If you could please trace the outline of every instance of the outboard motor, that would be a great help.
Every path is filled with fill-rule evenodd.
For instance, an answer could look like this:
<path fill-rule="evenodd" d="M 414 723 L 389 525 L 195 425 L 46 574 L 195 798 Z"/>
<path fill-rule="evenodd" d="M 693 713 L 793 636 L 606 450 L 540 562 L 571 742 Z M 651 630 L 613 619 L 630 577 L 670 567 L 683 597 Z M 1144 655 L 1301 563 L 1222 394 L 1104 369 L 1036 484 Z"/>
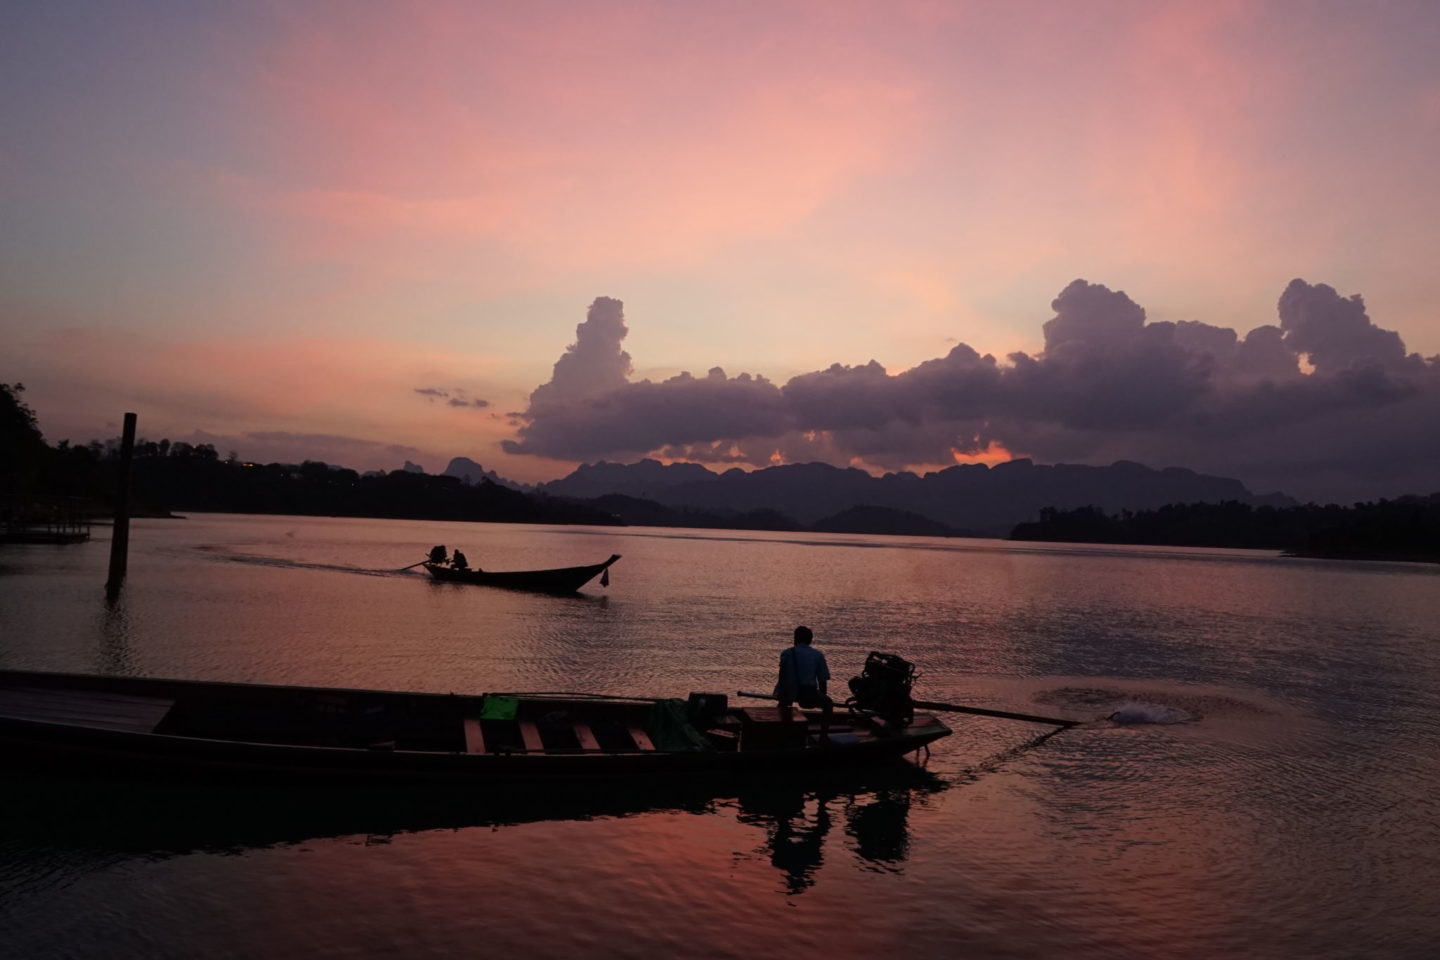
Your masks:
<path fill-rule="evenodd" d="M 913 706 L 911 691 L 917 672 L 914 664 L 898 656 L 872 651 L 867 657 L 861 675 L 851 679 L 848 684 L 853 695 L 847 703 L 880 716 L 896 729 L 906 727 L 913 721 Z"/>

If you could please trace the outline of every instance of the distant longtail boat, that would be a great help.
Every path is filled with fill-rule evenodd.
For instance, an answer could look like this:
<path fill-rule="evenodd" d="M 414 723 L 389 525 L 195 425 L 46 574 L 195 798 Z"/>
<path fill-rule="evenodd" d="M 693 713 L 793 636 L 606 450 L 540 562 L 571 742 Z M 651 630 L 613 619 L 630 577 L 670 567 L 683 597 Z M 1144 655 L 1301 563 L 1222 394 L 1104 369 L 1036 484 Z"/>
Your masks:
<path fill-rule="evenodd" d="M 445 564 L 426 562 L 422 565 L 435 580 L 540 592 L 561 593 L 574 593 L 590 581 L 606 572 L 610 566 L 620 559 L 620 555 L 612 555 L 608 560 L 595 565 L 527 571 L 488 571 L 480 569 L 458 568 Z"/>

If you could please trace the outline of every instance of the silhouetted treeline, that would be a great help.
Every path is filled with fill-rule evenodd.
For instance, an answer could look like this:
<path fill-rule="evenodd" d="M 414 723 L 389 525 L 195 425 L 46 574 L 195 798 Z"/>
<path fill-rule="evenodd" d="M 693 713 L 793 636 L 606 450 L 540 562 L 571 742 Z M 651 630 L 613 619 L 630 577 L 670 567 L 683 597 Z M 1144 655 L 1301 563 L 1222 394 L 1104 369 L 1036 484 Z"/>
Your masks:
<path fill-rule="evenodd" d="M 200 511 L 517 522 L 614 524 L 614 517 L 583 504 L 511 490 L 487 481 L 471 486 L 456 478 L 398 471 L 370 476 L 312 461 L 299 464 L 256 464 L 241 461 L 232 453 L 223 460 L 212 445 L 140 439 L 136 443 L 131 492 L 133 515 L 160 515 L 183 510 Z M 119 439 L 74 446 L 64 440 L 53 447 L 45 443 L 37 427 L 34 414 L 21 398 L 24 386 L 0 384 L 0 510 L 17 517 L 45 512 L 62 499 L 71 510 L 96 516 L 110 514 L 118 484 Z"/>
<path fill-rule="evenodd" d="M 1440 561 L 1440 493 L 1340 506 L 1310 504 L 1286 508 L 1256 507 L 1237 502 L 1170 505 L 1153 510 L 1121 511 L 1113 515 L 1091 507 L 1069 510 L 1043 509 L 1038 522 L 1017 524 L 1009 538 L 1019 540 L 1274 549 L 1307 556 Z"/>
<path fill-rule="evenodd" d="M 366 475 L 311 460 L 300 464 L 257 464 L 194 454 L 177 457 L 172 449 L 168 456 L 136 456 L 132 487 L 143 503 L 162 504 L 173 510 L 511 522 L 612 524 L 615 519 L 586 505 L 522 493 L 487 481 L 471 486 L 457 478 L 402 471 Z"/>

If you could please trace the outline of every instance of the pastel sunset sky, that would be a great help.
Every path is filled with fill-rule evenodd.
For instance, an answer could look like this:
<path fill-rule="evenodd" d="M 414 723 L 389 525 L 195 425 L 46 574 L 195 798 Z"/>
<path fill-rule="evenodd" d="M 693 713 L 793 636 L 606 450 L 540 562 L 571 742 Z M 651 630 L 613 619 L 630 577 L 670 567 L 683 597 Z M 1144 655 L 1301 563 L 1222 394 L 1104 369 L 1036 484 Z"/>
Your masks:
<path fill-rule="evenodd" d="M 460 455 L 522 482 L 555 478 L 582 461 L 655 455 L 730 467 L 819 459 L 878 471 L 1005 459 L 1188 466 L 1309 498 L 1365 497 L 1440 490 L 1440 3 L 1418 2 L 937 2 L 210 2 L 49 0 L 7 6 L 0 53 L 0 381 L 21 382 L 50 442 L 114 436 L 123 411 L 137 411 L 143 436 L 209 442 L 243 457 L 396 469 L 408 458 L 435 472 Z"/>

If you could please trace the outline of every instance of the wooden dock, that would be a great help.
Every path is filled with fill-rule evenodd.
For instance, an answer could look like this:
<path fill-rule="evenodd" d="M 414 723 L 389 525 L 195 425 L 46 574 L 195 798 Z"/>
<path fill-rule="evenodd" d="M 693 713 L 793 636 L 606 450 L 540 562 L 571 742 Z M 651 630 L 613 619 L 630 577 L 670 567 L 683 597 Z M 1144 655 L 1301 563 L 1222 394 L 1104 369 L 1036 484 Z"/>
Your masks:
<path fill-rule="evenodd" d="M 13 521 L 0 528 L 0 543 L 55 544 L 70 544 L 88 541 L 91 537 L 89 521 L 72 519 L 59 519 L 39 521 Z"/>

